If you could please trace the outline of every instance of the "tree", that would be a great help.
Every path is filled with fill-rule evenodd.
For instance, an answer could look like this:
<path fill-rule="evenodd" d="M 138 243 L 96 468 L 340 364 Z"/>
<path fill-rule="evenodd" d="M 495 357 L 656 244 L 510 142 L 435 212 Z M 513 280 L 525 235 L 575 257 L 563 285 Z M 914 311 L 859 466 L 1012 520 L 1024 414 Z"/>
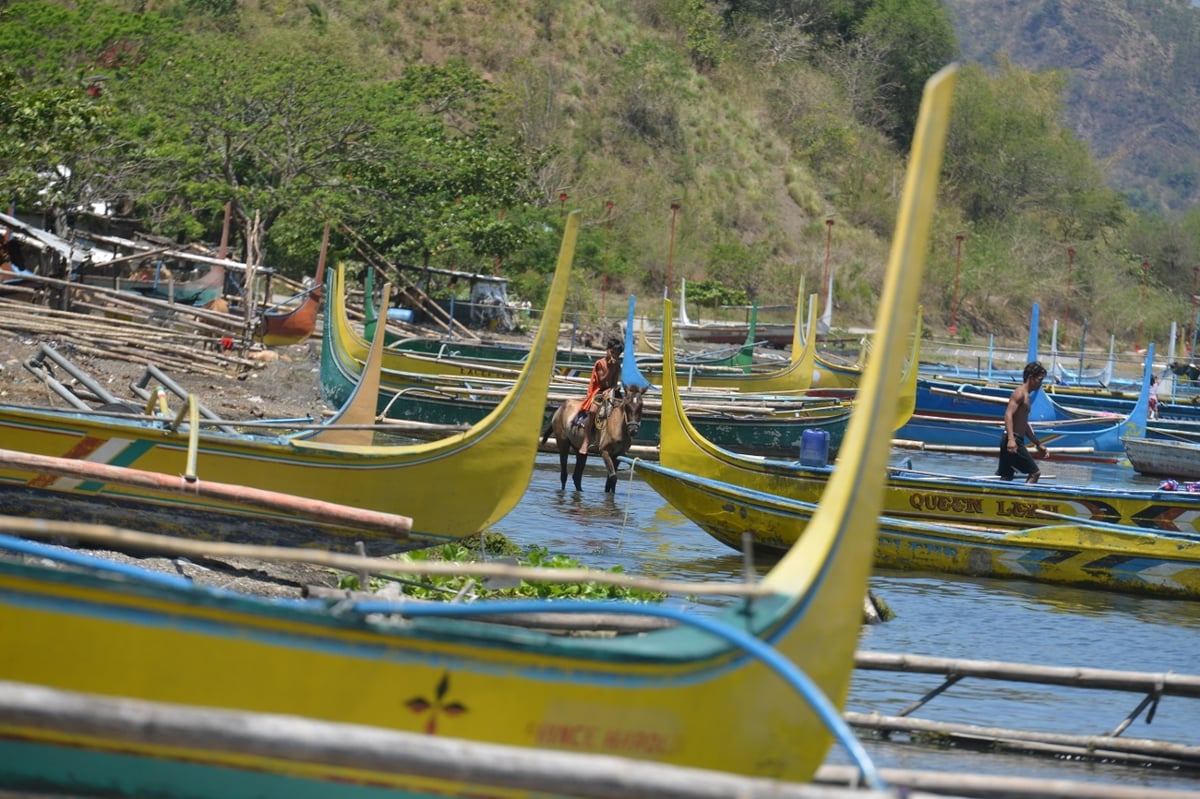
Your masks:
<path fill-rule="evenodd" d="M 354 164 L 349 171 L 353 181 L 365 186 L 364 204 L 351 214 L 390 257 L 428 265 L 435 257 L 452 264 L 483 258 L 505 259 L 527 246 L 538 231 L 552 228 L 548 221 L 529 218 L 548 215 L 548 209 L 535 210 L 538 197 L 534 175 L 546 155 L 526 147 L 520 139 L 503 133 L 495 118 L 506 98 L 501 91 L 462 64 L 410 67 L 400 81 L 372 89 L 368 109 L 379 122 L 371 141 L 377 149 L 372 159 Z"/>
<path fill-rule="evenodd" d="M 915 127 L 923 91 L 927 79 L 958 56 L 958 47 L 948 10 L 937 0 L 878 0 L 868 10 L 855 34 L 856 38 L 866 37 L 878 42 L 883 52 L 887 85 L 881 88 L 881 100 L 893 117 L 890 132 L 902 146 L 907 147 Z"/>
<path fill-rule="evenodd" d="M 1001 59 L 996 76 L 989 76 L 980 65 L 967 65 L 960 73 L 944 162 L 947 181 L 971 222 L 1000 221 L 1033 208 L 1060 241 L 1091 238 L 1103 229 L 1123 223 L 1124 203 L 1117 194 L 1107 187 L 1104 173 L 1091 156 L 1083 142 L 1059 124 L 1065 80 L 1062 73 L 1031 73 Z"/>
<path fill-rule="evenodd" d="M 110 87 L 122 81 L 155 43 L 167 43 L 176 36 L 177 22 L 152 14 L 130 14 L 104 3 L 85 1 L 70 5 L 32 0 L 18 0 L 0 8 L 0 51 L 5 54 L 5 67 L 0 73 L 0 190 L 6 200 L 28 209 L 46 209 L 55 219 L 61 233 L 66 231 L 69 211 L 109 199 L 103 185 L 124 148 L 114 141 Z"/>
<path fill-rule="evenodd" d="M 130 168 L 115 180 L 110 190 L 131 196 L 149 225 L 162 232 L 192 239 L 214 229 L 227 202 L 245 239 L 247 262 L 262 263 L 266 239 L 280 219 L 288 215 L 319 232 L 321 221 L 349 204 L 354 188 L 346 185 L 345 176 L 355 163 L 370 159 L 369 137 L 375 120 L 361 113 L 365 77 L 328 56 L 310 34 L 277 35 L 268 43 L 249 48 L 221 34 L 197 34 L 141 67 L 120 93 L 125 142 L 140 142 Z"/>
<path fill-rule="evenodd" d="M 757 300 L 760 288 L 767 275 L 767 265 L 769 258 L 768 248 L 762 243 L 748 244 L 744 243 L 728 232 L 721 231 L 709 249 L 707 271 L 711 274 L 720 274 L 723 283 L 732 287 L 744 299 Z"/>
<path fill-rule="evenodd" d="M 745 292 L 739 289 L 731 289 L 720 281 L 711 278 L 687 283 L 687 297 L 695 304 L 696 320 L 700 321 L 700 309 L 707 307 L 713 308 L 714 314 L 718 305 L 744 305 L 748 301 Z"/>
<path fill-rule="evenodd" d="M 77 87 L 29 88 L 10 71 L 0 69 L 0 190 L 5 200 L 26 208 L 43 207 L 53 212 L 72 208 L 85 201 L 90 192 L 88 164 L 94 149 L 103 138 L 106 130 L 103 108 Z"/>

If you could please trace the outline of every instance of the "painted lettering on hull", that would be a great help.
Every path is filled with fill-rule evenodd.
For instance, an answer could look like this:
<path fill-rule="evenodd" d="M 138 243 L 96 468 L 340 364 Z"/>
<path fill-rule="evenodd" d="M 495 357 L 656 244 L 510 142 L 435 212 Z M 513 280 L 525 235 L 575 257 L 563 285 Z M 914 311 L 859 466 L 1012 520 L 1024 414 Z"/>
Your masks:
<path fill-rule="evenodd" d="M 544 722 L 534 726 L 533 735 L 537 745 L 548 748 L 587 751 L 598 751 L 614 754 L 645 756 L 666 756 L 671 750 L 673 745 L 669 736 L 659 731 L 647 730 L 603 728 L 597 725 Z"/>
<path fill-rule="evenodd" d="M 908 495 L 908 504 L 910 508 L 922 514 L 936 514 L 940 516 L 967 516 L 991 519 L 1001 519 L 1010 518 L 1046 521 L 1048 517 L 1038 512 L 1043 511 L 1059 514 L 1063 513 L 1062 507 L 1057 503 L 1047 502 L 1035 502 L 1003 499 L 991 501 L 980 497 L 958 496 L 937 492 L 915 492 Z"/>

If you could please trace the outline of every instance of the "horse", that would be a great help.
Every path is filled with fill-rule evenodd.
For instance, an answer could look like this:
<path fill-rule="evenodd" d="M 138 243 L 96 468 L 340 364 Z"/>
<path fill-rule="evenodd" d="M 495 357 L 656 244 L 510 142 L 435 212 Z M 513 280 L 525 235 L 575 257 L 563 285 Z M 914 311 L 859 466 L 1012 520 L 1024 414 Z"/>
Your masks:
<path fill-rule="evenodd" d="M 645 386 L 618 387 L 597 396 L 595 402 L 602 403 L 597 416 L 594 433 L 589 445 L 589 453 L 598 451 L 604 460 L 607 472 L 605 493 L 614 493 L 617 481 L 617 459 L 629 449 L 640 427 Z M 584 426 L 571 423 L 579 412 L 582 399 L 571 399 L 559 406 L 542 433 L 541 444 L 545 444 L 551 434 L 555 436 L 560 458 L 561 487 L 566 490 L 568 452 L 574 450 L 577 454 L 573 478 L 576 490 L 582 491 L 582 476 L 588 455 L 577 453 L 583 441 Z"/>

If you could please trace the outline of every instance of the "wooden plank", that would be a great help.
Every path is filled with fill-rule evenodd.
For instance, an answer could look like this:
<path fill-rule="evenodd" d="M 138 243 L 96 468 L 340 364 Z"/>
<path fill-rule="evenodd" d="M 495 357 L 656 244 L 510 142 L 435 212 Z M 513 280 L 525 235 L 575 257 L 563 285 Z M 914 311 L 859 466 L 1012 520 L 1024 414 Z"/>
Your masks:
<path fill-rule="evenodd" d="M 796 784 L 700 769 L 671 766 L 618 757 L 493 744 L 289 716 L 205 708 L 97 696 L 0 681 L 0 721 L 48 731 L 68 729 L 128 747 L 150 746 L 157 750 L 236 752 L 270 760 L 377 773 L 442 779 L 464 784 L 464 795 L 474 795 L 472 786 L 498 786 L 516 791 L 594 799 L 847 799 L 894 799 L 890 792 Z M 476 787 L 481 794 L 496 792 Z"/>

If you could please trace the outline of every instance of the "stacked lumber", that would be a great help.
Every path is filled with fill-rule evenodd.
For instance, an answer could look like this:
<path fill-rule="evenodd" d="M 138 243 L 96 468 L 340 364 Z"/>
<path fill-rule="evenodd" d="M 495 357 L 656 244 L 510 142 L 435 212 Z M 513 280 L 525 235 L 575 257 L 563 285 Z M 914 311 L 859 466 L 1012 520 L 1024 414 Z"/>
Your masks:
<path fill-rule="evenodd" d="M 54 340 L 58 345 L 69 344 L 74 351 L 91 357 L 112 359 L 184 372 L 225 376 L 263 367 L 244 347 L 237 349 L 230 347 L 239 343 L 233 332 L 240 327 L 240 321 L 229 315 L 135 296 L 121 304 L 98 305 L 92 302 L 79 302 L 74 306 L 83 310 L 57 310 L 0 296 L 0 336 L 11 338 L 31 337 Z M 172 313 L 167 324 L 147 322 L 157 309 L 143 303 L 165 304 Z M 228 326 L 221 326 L 221 315 L 232 321 Z"/>

